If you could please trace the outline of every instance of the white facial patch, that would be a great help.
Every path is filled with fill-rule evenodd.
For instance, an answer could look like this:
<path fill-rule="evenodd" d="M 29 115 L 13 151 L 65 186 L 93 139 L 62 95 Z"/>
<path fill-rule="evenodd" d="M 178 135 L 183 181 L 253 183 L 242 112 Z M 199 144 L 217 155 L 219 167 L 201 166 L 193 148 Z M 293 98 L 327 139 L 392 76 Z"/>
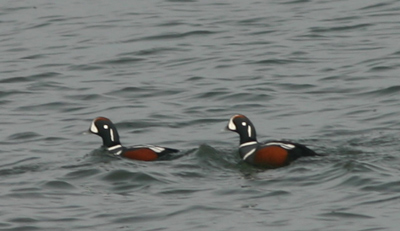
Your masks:
<path fill-rule="evenodd" d="M 252 131 L 251 126 L 248 126 L 248 136 L 251 137 L 252 135 Z"/>
<path fill-rule="evenodd" d="M 108 125 L 104 125 L 103 127 L 104 129 L 108 129 Z"/>
<path fill-rule="evenodd" d="M 114 136 L 113 129 L 110 129 L 110 136 L 112 141 L 114 141 Z M 105 128 L 106 126 L 109 127 L 107 125 L 104 125 Z"/>
<path fill-rule="evenodd" d="M 228 124 L 228 128 L 231 130 L 235 131 L 236 129 L 236 127 L 234 123 L 233 122 L 233 118 L 235 117 L 232 117 L 229 122 Z"/>
<path fill-rule="evenodd" d="M 247 126 L 247 123 L 246 122 L 242 122 L 242 126 Z"/>
<path fill-rule="evenodd" d="M 98 133 L 98 130 L 96 126 L 95 125 L 94 120 L 91 125 L 90 130 L 92 133 Z"/>

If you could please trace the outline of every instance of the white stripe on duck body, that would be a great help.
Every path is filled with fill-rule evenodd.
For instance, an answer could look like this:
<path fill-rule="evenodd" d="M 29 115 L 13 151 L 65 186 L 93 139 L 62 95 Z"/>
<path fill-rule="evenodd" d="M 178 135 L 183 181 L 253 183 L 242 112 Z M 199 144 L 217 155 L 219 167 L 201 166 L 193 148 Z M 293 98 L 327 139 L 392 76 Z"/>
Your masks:
<path fill-rule="evenodd" d="M 244 115 L 239 114 L 231 117 L 226 128 L 239 134 L 240 139 L 239 152 L 241 158 L 246 162 L 255 166 L 268 167 L 272 167 L 272 168 L 284 166 L 301 157 L 306 156 L 318 156 L 321 154 L 318 154 L 304 145 L 287 141 L 270 141 L 265 143 L 261 143 L 257 141 L 256 129 L 251 121 Z"/>
<path fill-rule="evenodd" d="M 92 122 L 88 131 L 101 137 L 103 141 L 103 146 L 111 153 L 117 156 L 121 156 L 126 158 L 138 160 L 149 161 L 155 160 L 162 156 L 173 153 L 180 152 L 176 149 L 169 148 L 153 145 L 137 145 L 129 147 L 126 147 L 121 144 L 119 136 L 117 129 L 113 123 L 108 118 L 104 117 L 96 117 Z"/>

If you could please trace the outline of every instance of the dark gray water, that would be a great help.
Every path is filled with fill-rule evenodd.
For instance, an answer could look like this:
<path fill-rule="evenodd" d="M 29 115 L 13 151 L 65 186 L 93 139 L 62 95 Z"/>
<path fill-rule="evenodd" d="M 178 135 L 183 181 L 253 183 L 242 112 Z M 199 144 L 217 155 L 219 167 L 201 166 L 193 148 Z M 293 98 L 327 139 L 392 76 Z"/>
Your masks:
<path fill-rule="evenodd" d="M 312 1 L 308 0 L 229 1 L 163 0 L 147 1 L 91 1 L 9 0 L 0 2 L 0 208 L 0 230 L 220 230 L 369 230 L 398 230 L 400 206 L 400 79 L 400 0 Z M 275 139 L 288 139 L 306 144 L 318 152 L 329 154 L 322 158 L 305 158 L 280 169 L 260 170 L 240 162 L 237 151 L 238 139 L 237 134 L 221 131 L 231 116 L 237 113 L 246 114 L 255 124 L 260 140 Z M 100 150 L 101 140 L 95 136 L 82 134 L 96 116 L 107 116 L 117 124 L 123 144 L 158 144 L 181 149 L 180 158 L 168 161 L 142 162 L 112 158 Z"/>

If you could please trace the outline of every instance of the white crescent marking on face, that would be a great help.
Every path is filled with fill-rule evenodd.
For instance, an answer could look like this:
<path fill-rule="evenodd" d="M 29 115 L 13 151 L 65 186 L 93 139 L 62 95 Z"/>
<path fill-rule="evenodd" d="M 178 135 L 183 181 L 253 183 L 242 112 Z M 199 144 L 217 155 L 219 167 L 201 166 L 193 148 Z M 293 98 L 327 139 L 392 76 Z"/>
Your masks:
<path fill-rule="evenodd" d="M 236 127 L 234 123 L 233 122 L 233 118 L 235 117 L 232 117 L 229 122 L 228 124 L 228 128 L 231 130 L 235 131 L 236 129 Z"/>
<path fill-rule="evenodd" d="M 94 133 L 98 133 L 98 130 L 96 126 L 95 125 L 94 121 L 93 121 L 90 128 L 90 131 Z"/>

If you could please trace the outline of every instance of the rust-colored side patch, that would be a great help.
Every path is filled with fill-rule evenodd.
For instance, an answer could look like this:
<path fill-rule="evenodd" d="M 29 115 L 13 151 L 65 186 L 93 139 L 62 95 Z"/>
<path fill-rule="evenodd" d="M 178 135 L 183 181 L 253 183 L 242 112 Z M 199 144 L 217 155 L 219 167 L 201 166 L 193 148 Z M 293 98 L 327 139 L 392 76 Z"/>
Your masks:
<path fill-rule="evenodd" d="M 157 159 L 158 157 L 158 156 L 155 152 L 150 149 L 146 148 L 139 148 L 141 149 L 128 150 L 122 153 L 122 156 L 126 158 L 137 160 L 147 161 L 151 161 Z"/>
<path fill-rule="evenodd" d="M 268 146 L 257 151 L 255 155 L 254 162 L 254 164 L 259 165 L 266 165 L 270 166 L 277 167 L 283 166 L 287 164 L 288 152 L 288 151 L 281 147 L 277 146 Z"/>

